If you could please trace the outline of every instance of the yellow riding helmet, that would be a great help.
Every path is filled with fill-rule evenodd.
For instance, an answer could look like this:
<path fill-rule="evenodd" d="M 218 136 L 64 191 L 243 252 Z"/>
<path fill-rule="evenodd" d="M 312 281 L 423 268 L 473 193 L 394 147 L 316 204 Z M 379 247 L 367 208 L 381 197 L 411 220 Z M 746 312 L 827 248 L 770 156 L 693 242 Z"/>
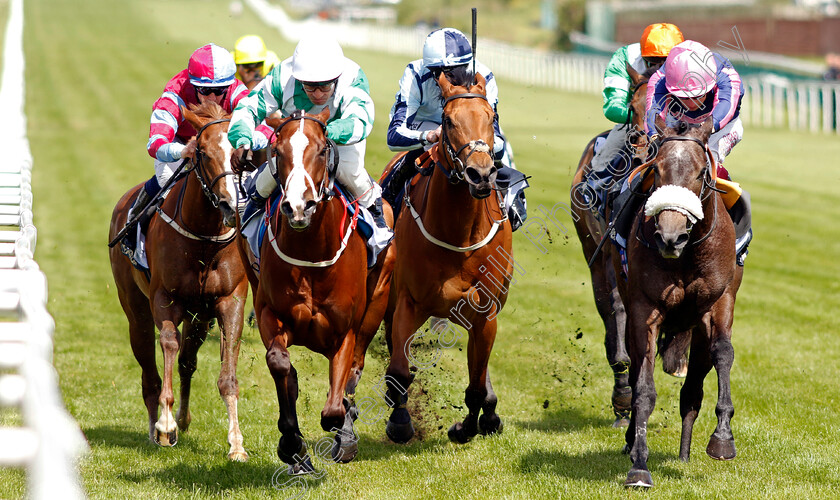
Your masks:
<path fill-rule="evenodd" d="M 244 64 L 249 64 L 262 62 L 266 60 L 267 50 L 264 42 L 261 37 L 254 35 L 247 35 L 238 39 L 234 48 L 234 56 L 235 64 L 239 65 Z"/>
<path fill-rule="evenodd" d="M 670 50 L 675 46 L 684 41 L 683 35 L 677 26 L 669 23 L 657 23 L 647 26 L 643 33 L 640 41 L 642 57 L 667 57 Z"/>

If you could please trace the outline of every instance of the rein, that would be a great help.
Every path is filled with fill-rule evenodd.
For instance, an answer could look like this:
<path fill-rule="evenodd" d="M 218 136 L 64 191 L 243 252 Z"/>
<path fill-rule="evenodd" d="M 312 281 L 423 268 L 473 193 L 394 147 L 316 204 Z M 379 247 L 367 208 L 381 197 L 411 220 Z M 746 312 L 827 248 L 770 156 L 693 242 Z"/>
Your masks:
<path fill-rule="evenodd" d="M 443 127 L 441 141 L 451 164 L 451 170 L 446 170 L 439 161 L 434 162 L 452 184 L 463 181 L 467 161 L 473 153 L 485 153 L 490 155 L 490 146 L 481 139 L 469 141 L 456 150 Z M 476 243 L 465 247 L 453 245 L 434 237 L 424 226 L 421 216 L 411 202 L 410 190 L 406 190 L 404 197 L 404 202 L 409 209 L 412 217 L 424 237 L 430 242 L 442 248 L 455 252 L 464 253 L 476 250 L 489 244 L 495 236 L 503 223 L 508 220 L 507 211 L 499 190 L 494 188 L 502 216 L 500 220 L 494 220 L 487 236 Z M 447 104 L 457 99 L 468 98 L 477 98 L 482 99 L 489 104 L 485 95 L 477 93 L 463 93 L 450 96 L 445 99 L 443 106 L 444 110 Z M 461 154 L 468 147 L 469 151 L 463 161 L 459 158 Z M 430 180 L 425 186 L 425 195 L 428 196 Z M 487 203 L 485 198 L 485 209 Z"/>
<path fill-rule="evenodd" d="M 305 115 L 302 111 L 295 111 L 289 118 L 278 125 L 274 132 L 274 137 L 279 137 L 279 134 L 283 127 L 292 122 L 297 122 L 302 124 L 303 120 L 309 120 L 319 125 L 324 135 L 328 152 L 328 158 L 326 166 L 326 174 L 321 182 L 315 203 L 319 203 L 322 201 L 328 201 L 332 196 L 332 190 L 339 162 L 336 143 L 326 135 L 326 124 L 314 117 Z M 269 167 L 271 174 L 280 186 L 279 172 L 277 171 L 275 155 L 273 153 L 269 159 Z M 282 188 L 282 195 L 286 194 L 288 178 Z M 271 153 L 276 152 L 276 148 L 271 148 Z"/>
<path fill-rule="evenodd" d="M 182 206 L 189 176 L 185 178 L 180 191 L 176 208 L 177 217 L 182 221 L 180 225 L 171 217 L 166 214 L 160 205 L 156 210 L 161 219 L 181 235 L 194 240 L 225 244 L 231 243 L 236 235 L 236 228 L 231 228 L 221 235 L 206 236 L 197 234 L 184 227 Z M 204 194 L 215 208 L 219 208 L 219 197 L 211 190 L 219 180 L 229 175 L 234 175 L 233 172 L 224 172 L 218 175 L 208 183 L 206 179 L 206 170 L 203 159 L 207 156 L 197 144 L 195 158 L 190 162 L 190 167 L 185 170 L 185 174 L 194 171 Z M 210 126 L 230 121 L 230 119 L 218 119 L 205 123 L 196 134 L 196 144 L 204 131 Z"/>

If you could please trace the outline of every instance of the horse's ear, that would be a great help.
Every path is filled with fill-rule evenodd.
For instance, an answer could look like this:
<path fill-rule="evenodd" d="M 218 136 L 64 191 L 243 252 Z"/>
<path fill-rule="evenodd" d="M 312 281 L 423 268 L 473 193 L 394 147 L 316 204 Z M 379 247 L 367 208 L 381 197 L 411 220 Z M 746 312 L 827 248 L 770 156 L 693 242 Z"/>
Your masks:
<path fill-rule="evenodd" d="M 627 62 L 626 64 L 626 68 L 628 75 L 629 75 L 634 86 L 639 84 L 642 79 L 642 75 L 638 72 Z"/>
<path fill-rule="evenodd" d="M 475 73 L 475 84 L 470 88 L 470 92 L 474 93 L 478 93 L 486 95 L 486 79 L 479 73 Z"/>
<path fill-rule="evenodd" d="M 180 107 L 184 119 L 193 126 L 195 130 L 198 130 L 202 127 L 206 120 L 203 119 L 197 115 L 189 109 L 183 106 Z"/>
<path fill-rule="evenodd" d="M 713 131 L 714 127 L 713 117 L 711 115 L 701 124 L 700 129 L 701 139 L 705 142 L 707 142 L 709 138 Z"/>
<path fill-rule="evenodd" d="M 670 130 L 666 126 L 665 122 L 661 116 L 657 113 L 654 120 L 655 129 L 655 133 L 657 133 L 661 135 L 665 135 L 666 130 Z"/>
<path fill-rule="evenodd" d="M 275 113 L 265 118 L 265 120 L 268 126 L 275 130 L 276 130 L 284 120 L 283 118 L 279 116 Z"/>
<path fill-rule="evenodd" d="M 443 71 L 441 71 L 437 78 L 437 82 L 443 96 L 445 98 L 451 95 L 452 84 L 451 84 Z"/>
<path fill-rule="evenodd" d="M 326 124 L 328 119 L 330 118 L 330 109 L 326 106 L 319 114 L 315 116 L 318 120 L 325 124 Z"/>

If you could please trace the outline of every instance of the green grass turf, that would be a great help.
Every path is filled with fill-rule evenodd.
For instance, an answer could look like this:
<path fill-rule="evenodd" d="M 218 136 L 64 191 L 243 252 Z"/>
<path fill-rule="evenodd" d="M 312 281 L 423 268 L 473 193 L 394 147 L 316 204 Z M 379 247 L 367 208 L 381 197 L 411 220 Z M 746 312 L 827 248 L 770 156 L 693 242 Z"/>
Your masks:
<path fill-rule="evenodd" d="M 246 328 L 240 360 L 240 418 L 250 461 L 244 464 L 227 462 L 226 413 L 217 391 L 219 339 L 214 329 L 201 351 L 193 385 L 192 426 L 173 449 L 163 449 L 148 443 L 139 369 L 129 347 L 126 321 L 116 297 L 108 261 L 106 242 L 111 207 L 127 188 L 152 176 L 152 161 L 145 152 L 151 106 L 169 77 L 184 67 L 192 50 L 209 40 L 229 47 L 242 33 L 257 32 L 284 58 L 293 49 L 250 13 L 232 20 L 223 1 L 27 0 L 25 32 L 28 132 L 34 159 L 35 216 L 39 234 L 36 256 L 50 283 L 49 308 L 56 321 L 55 360 L 64 400 L 92 446 L 81 467 L 84 486 L 91 498 L 286 498 L 299 490 L 276 491 L 271 477 L 282 465 L 277 458 L 277 402 L 257 331 Z M 838 309 L 840 216 L 835 189 L 840 173 L 834 164 L 840 152 L 838 137 L 749 128 L 726 165 L 752 194 L 755 236 L 736 310 L 732 381 L 737 459 L 727 463 L 710 460 L 703 451 L 715 424 L 716 376 L 707 377 L 704 408 L 696 422 L 691 463 L 677 461 L 679 437 L 678 380 L 656 372 L 659 399 L 650 422 L 650 466 L 656 486 L 649 494 L 657 498 L 834 498 L 839 485 L 836 368 L 840 359 L 832 313 Z M 465 414 L 466 360 L 463 342 L 444 352 L 436 368 L 420 372 L 414 386 L 414 416 L 422 439 L 400 447 L 386 441 L 383 424 L 359 425 L 360 455 L 351 465 L 319 464 L 325 476 L 307 481 L 307 498 L 609 498 L 641 495 L 620 486 L 631 463 L 621 452 L 623 432 L 612 428 L 609 401 L 612 377 L 604 356 L 602 328 L 593 304 L 588 272 L 568 216 L 560 215 L 566 231 L 553 230 L 542 254 L 521 231 L 515 235 L 514 256 L 525 272 L 511 290 L 490 364 L 505 433 L 461 446 L 448 442 L 445 429 Z M 558 92 L 501 81 L 500 113 L 521 170 L 533 176 L 528 194 L 530 211 L 567 201 L 571 174 L 588 139 L 607 127 L 598 96 Z M 388 111 L 407 59 L 346 49 L 368 74 L 377 108 L 377 123 L 368 143 L 367 167 L 376 176 L 391 154 L 384 145 Z M 293 347 L 301 388 L 298 411 L 304 436 L 311 445 L 327 435 L 318 427 L 327 387 L 326 361 L 318 355 Z M 384 373 L 386 350 L 380 335 L 373 342 L 358 397 L 375 396 L 372 386 Z M 25 484 L 23 472 L 0 470 L 0 497 L 22 497 Z"/>

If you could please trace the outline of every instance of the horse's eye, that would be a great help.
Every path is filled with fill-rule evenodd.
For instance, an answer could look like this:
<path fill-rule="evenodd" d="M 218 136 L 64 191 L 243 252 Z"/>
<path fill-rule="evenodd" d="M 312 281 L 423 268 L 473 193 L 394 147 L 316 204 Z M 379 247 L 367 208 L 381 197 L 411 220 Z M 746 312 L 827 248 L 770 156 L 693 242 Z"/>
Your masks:
<path fill-rule="evenodd" d="M 325 147 L 321 150 L 320 155 L 320 156 L 325 157 L 327 154 L 328 149 L 329 148 Z"/>

